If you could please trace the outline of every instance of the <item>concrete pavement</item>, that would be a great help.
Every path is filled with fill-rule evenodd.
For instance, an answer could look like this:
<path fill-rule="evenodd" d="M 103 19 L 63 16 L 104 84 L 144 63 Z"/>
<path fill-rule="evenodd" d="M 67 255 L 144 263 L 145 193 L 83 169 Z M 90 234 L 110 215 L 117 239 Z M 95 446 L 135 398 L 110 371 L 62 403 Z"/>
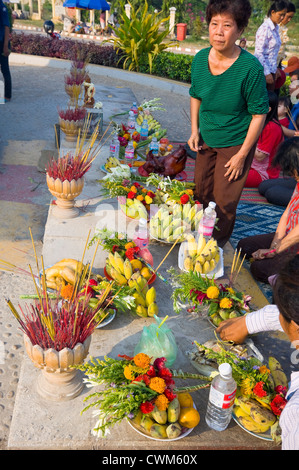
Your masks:
<path fill-rule="evenodd" d="M 101 164 L 107 157 L 107 148 L 103 151 L 88 174 L 84 192 L 77 202 L 84 207 L 78 219 L 63 221 L 54 218 L 50 204 L 51 198 L 46 186 L 44 175 L 38 169 L 42 151 L 55 151 L 54 125 L 57 121 L 57 106 L 65 105 L 64 76 L 69 64 L 64 61 L 40 61 L 36 58 L 12 55 L 10 60 L 13 82 L 13 100 L 0 109 L 1 132 L 0 163 L 0 203 L 2 227 L 0 233 L 1 250 L 0 257 L 28 270 L 28 263 L 34 265 L 34 255 L 28 230 L 31 226 L 38 256 L 43 254 L 46 264 L 57 261 L 62 257 L 80 256 L 86 240 L 87 232 L 98 224 L 110 220 L 108 204 L 100 200 L 97 179 L 103 175 L 100 171 Z M 21 294 L 32 292 L 32 282 L 30 276 L 18 273 L 0 273 L 0 305 L 1 339 L 6 353 L 0 357 L 1 389 L 0 402 L 1 421 L 0 428 L 1 448 L 6 449 L 146 449 L 183 450 L 215 448 L 272 449 L 274 444 L 257 439 L 243 431 L 234 423 L 220 436 L 207 428 L 203 419 L 207 398 L 206 391 L 197 393 L 195 399 L 198 409 L 202 410 L 202 423 L 188 438 L 165 445 L 139 436 L 124 423 L 115 429 L 107 440 L 95 440 L 90 432 L 95 420 L 90 414 L 80 416 L 86 391 L 73 401 L 66 404 L 52 404 L 44 402 L 36 395 L 34 385 L 38 373 L 24 353 L 22 338 L 3 298 L 9 297 L 16 306 Z M 160 98 L 167 111 L 157 113 L 157 117 L 167 130 L 170 140 L 187 141 L 190 132 L 189 123 L 183 116 L 182 109 L 189 110 L 188 90 L 186 86 L 163 80 L 154 79 L 120 71 L 117 77 L 115 71 L 95 66 L 90 68 L 91 78 L 96 87 L 96 99 L 104 102 L 104 124 L 108 122 L 110 114 L 128 109 L 134 98 L 139 104 L 143 99 Z M 170 300 L 171 288 L 157 283 L 158 299 L 161 315 L 170 315 L 169 325 L 175 333 L 179 347 L 179 367 L 190 369 L 190 365 L 185 354 L 194 339 L 202 342 L 213 337 L 213 328 L 205 321 L 189 314 L 176 317 L 173 313 Z M 131 354 L 143 328 L 151 320 L 138 318 L 127 316 L 118 316 L 109 326 L 94 333 L 90 351 L 93 356 L 100 356 L 107 354 Z M 257 342 L 263 353 L 280 347 L 280 354 L 287 357 L 288 345 L 285 338 L 271 335 L 259 335 Z M 250 291 L 257 307 L 262 307 L 267 302 L 247 272 L 243 270 L 239 282 Z M 154 243 L 150 246 L 156 265 L 167 252 L 169 247 Z M 177 263 L 177 251 L 173 252 L 160 270 L 165 275 L 168 267 Z M 98 251 L 95 267 L 102 270 L 105 254 Z M 225 266 L 232 258 L 232 251 L 228 246 L 225 257 Z M 128 223 L 119 215 L 120 224 Z M 111 207 L 116 208 L 114 201 Z"/>

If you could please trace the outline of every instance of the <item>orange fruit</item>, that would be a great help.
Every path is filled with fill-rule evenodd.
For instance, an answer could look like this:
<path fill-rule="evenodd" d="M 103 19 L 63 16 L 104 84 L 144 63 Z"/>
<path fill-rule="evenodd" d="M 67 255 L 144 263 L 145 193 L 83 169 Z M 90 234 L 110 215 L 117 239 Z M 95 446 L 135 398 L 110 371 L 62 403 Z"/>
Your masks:
<path fill-rule="evenodd" d="M 186 408 L 181 408 L 181 409 L 178 421 L 181 426 L 184 427 L 188 428 L 192 428 L 198 425 L 200 421 L 200 416 L 198 412 L 195 408 L 191 407 L 184 407 Z"/>
<path fill-rule="evenodd" d="M 148 267 L 143 267 L 141 270 L 141 275 L 147 280 L 149 280 L 151 278 L 152 274 L 149 269 Z"/>
<path fill-rule="evenodd" d="M 136 259 L 134 259 L 130 260 L 130 261 L 132 265 L 133 270 L 135 271 L 139 270 L 140 270 L 140 272 L 143 267 L 143 265 L 141 261 Z"/>
<path fill-rule="evenodd" d="M 192 397 L 189 393 L 185 392 L 182 392 L 177 395 L 179 403 L 182 408 L 187 407 L 193 407 L 193 401 Z"/>

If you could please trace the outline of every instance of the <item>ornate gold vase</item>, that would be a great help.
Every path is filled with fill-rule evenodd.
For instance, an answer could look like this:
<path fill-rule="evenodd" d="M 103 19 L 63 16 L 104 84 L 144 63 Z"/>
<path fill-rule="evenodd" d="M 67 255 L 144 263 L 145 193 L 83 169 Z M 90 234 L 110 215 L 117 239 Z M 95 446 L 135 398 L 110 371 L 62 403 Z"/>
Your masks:
<path fill-rule="evenodd" d="M 56 199 L 56 205 L 53 209 L 53 213 L 56 217 L 66 219 L 77 217 L 79 212 L 79 209 L 75 207 L 75 198 L 80 195 L 83 189 L 84 185 L 84 177 L 82 177 L 77 180 L 68 181 L 68 180 L 55 179 L 52 177 L 50 177 L 47 172 L 46 177 L 47 184 L 50 192 Z"/>

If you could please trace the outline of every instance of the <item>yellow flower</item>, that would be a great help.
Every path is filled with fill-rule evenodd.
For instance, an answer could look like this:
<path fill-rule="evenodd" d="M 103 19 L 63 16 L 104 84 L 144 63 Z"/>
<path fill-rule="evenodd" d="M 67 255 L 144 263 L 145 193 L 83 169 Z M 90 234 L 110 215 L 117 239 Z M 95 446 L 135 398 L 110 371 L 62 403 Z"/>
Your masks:
<path fill-rule="evenodd" d="M 145 199 L 146 204 L 150 204 L 154 201 L 153 200 L 150 196 L 146 195 L 145 198 Z"/>
<path fill-rule="evenodd" d="M 218 287 L 216 286 L 210 286 L 207 290 L 206 295 L 207 293 L 207 297 L 211 299 L 215 299 L 218 298 L 220 292 L 219 291 Z"/>
<path fill-rule="evenodd" d="M 137 193 L 137 188 L 133 185 L 132 187 L 131 185 L 130 191 L 135 192 L 133 193 Z"/>
<path fill-rule="evenodd" d="M 155 378 L 151 378 L 150 382 L 149 387 L 150 388 L 155 391 L 161 394 L 163 393 L 166 387 L 165 380 L 159 377 L 153 377 Z"/>
<path fill-rule="evenodd" d="M 135 246 L 136 245 L 132 242 L 128 242 L 125 246 L 125 248 L 126 250 L 130 248 Z"/>
<path fill-rule="evenodd" d="M 259 370 L 261 374 L 270 373 L 270 371 L 265 365 L 261 365 L 263 366 L 260 366 Z"/>
<path fill-rule="evenodd" d="M 134 362 L 136 366 L 141 368 L 144 369 L 148 369 L 150 365 L 151 358 L 147 355 L 143 353 L 138 353 L 138 354 L 134 356 Z"/>
<path fill-rule="evenodd" d="M 192 195 L 193 195 L 193 190 L 191 189 L 187 189 L 186 192 L 187 194 Z"/>
<path fill-rule="evenodd" d="M 245 378 L 247 379 L 242 380 L 241 385 L 241 393 L 245 395 L 251 395 L 252 391 L 252 386 L 251 379 L 249 378 Z"/>
<path fill-rule="evenodd" d="M 134 380 L 135 376 L 131 365 L 126 365 L 124 368 L 124 375 L 127 380 Z"/>
<path fill-rule="evenodd" d="M 162 411 L 167 409 L 169 402 L 169 401 L 165 395 L 164 394 L 160 394 L 155 400 L 155 405 L 157 406 L 158 410 Z"/>
<path fill-rule="evenodd" d="M 136 198 L 137 200 L 142 201 L 144 200 L 144 197 L 142 195 L 138 195 Z"/>
<path fill-rule="evenodd" d="M 225 298 L 221 299 L 221 300 L 219 304 L 220 308 L 226 309 L 227 307 L 227 309 L 231 308 L 233 304 L 232 300 L 231 300 L 228 298 Z"/>
<path fill-rule="evenodd" d="M 230 287 L 226 288 L 226 289 L 229 293 L 233 294 L 236 292 Z"/>
<path fill-rule="evenodd" d="M 135 141 L 133 141 L 133 148 L 136 149 L 138 145 L 139 144 Z"/>

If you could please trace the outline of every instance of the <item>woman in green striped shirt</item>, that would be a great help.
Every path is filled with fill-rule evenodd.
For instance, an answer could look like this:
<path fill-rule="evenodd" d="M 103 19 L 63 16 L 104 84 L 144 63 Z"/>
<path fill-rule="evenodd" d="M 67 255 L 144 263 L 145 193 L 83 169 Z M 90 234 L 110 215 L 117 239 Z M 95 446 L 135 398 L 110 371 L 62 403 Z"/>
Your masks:
<path fill-rule="evenodd" d="M 251 12 L 249 0 L 210 0 L 206 12 L 206 17 L 209 28 L 210 47 L 200 50 L 193 60 L 191 77 L 190 100 L 191 134 L 188 143 L 191 149 L 197 152 L 195 168 L 195 196 L 206 207 L 210 201 L 216 202 L 218 222 L 213 234 L 221 247 L 229 240 L 234 226 L 237 206 L 253 159 L 256 144 L 263 127 L 269 108 L 268 96 L 263 69 L 258 60 L 253 55 L 237 46 L 236 42 L 246 28 Z"/>

